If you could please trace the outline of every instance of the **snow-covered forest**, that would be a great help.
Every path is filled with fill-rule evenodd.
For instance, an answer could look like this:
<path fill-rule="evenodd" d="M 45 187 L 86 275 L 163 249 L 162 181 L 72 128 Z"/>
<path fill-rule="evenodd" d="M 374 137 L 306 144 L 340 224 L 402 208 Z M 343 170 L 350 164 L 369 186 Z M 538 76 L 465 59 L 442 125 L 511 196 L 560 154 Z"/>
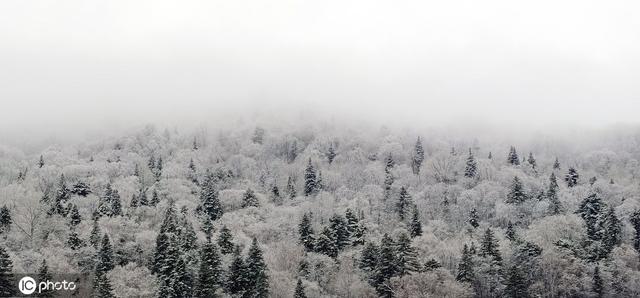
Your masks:
<path fill-rule="evenodd" d="M 440 131 L 318 123 L 300 126 L 243 123 L 227 128 L 209 127 L 190 131 L 151 125 L 112 137 L 69 145 L 51 143 L 39 150 L 0 146 L 0 296 L 17 295 L 14 284 L 21 274 L 36 273 L 41 279 L 70 272 L 88 276 L 92 284 L 81 294 L 102 297 L 627 297 L 640 297 L 640 130 L 628 127 L 579 136 L 559 137 L 539 135 L 516 138 L 500 135 L 485 138 Z"/>

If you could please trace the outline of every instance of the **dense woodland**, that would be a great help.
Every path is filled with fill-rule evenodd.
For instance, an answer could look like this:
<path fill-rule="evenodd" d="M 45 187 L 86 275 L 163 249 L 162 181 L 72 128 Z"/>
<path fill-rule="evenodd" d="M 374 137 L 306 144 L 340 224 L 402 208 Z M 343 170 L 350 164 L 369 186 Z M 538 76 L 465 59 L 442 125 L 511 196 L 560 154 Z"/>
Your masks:
<path fill-rule="evenodd" d="M 70 145 L 54 144 L 40 150 L 0 146 L 0 296 L 16 294 L 15 279 L 26 273 L 36 273 L 41 280 L 63 273 L 83 273 L 92 281 L 88 289 L 95 297 L 436 297 L 639 297 L 640 289 L 640 131 L 628 128 L 597 133 L 587 140 L 578 136 L 555 138 L 539 135 L 516 138 L 495 136 L 487 139 L 434 131 L 326 124 L 272 126 L 241 123 L 231 128 L 210 128 L 191 131 L 150 126 L 116 137 Z"/>

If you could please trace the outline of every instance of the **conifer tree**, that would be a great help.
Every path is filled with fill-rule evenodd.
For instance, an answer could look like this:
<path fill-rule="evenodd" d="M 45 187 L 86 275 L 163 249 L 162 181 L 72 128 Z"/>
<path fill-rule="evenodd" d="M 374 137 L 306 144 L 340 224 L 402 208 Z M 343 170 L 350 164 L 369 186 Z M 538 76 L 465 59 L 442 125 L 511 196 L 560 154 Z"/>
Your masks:
<path fill-rule="evenodd" d="M 412 219 L 410 225 L 410 236 L 413 238 L 417 237 L 422 235 L 423 231 L 422 230 L 422 224 L 419 217 L 419 212 L 416 206 L 414 206 L 413 210 Z"/>
<path fill-rule="evenodd" d="M 568 187 L 573 187 L 577 185 L 578 183 L 579 176 L 577 171 L 575 168 L 571 167 L 568 170 L 567 174 L 565 176 L 565 182 L 566 182 Z"/>
<path fill-rule="evenodd" d="M 39 168 L 41 168 L 45 165 L 45 161 L 44 160 L 43 155 L 40 155 L 40 157 L 38 163 Z"/>
<path fill-rule="evenodd" d="M 61 174 L 58 184 L 58 188 L 55 195 L 54 199 L 47 213 L 49 215 L 58 214 L 62 216 L 66 216 L 66 210 L 65 203 L 69 200 L 70 196 L 70 190 L 67 188 L 66 181 L 64 174 Z"/>
<path fill-rule="evenodd" d="M 317 183 L 316 185 L 317 180 L 316 171 L 315 167 L 312 165 L 311 158 L 309 158 L 307 167 L 306 167 L 304 176 L 305 182 L 304 194 L 305 196 L 309 196 L 315 193 L 317 188 Z"/>
<path fill-rule="evenodd" d="M 424 160 L 424 151 L 420 137 L 419 136 L 414 147 L 414 150 L 412 158 L 412 170 L 415 175 L 419 175 L 422 164 Z"/>
<path fill-rule="evenodd" d="M 100 242 L 102 238 L 100 228 L 97 219 L 93 221 L 93 226 L 92 231 L 91 231 L 89 240 L 92 246 L 96 249 L 98 249 Z"/>
<path fill-rule="evenodd" d="M 530 297 L 528 292 L 528 288 L 526 279 L 521 269 L 517 266 L 513 265 L 508 268 L 505 284 L 504 296 L 511 298 L 525 298 Z"/>
<path fill-rule="evenodd" d="M 559 170 L 560 168 L 560 164 L 558 158 L 556 157 L 553 165 L 553 169 L 555 170 Z"/>
<path fill-rule="evenodd" d="M 195 230 L 192 223 L 188 218 L 188 212 L 185 207 L 183 207 L 179 221 L 178 239 L 180 243 L 180 246 L 183 252 L 186 252 L 197 248 L 197 238 Z"/>
<path fill-rule="evenodd" d="M 195 151 L 197 151 L 199 149 L 197 141 L 197 139 L 195 136 L 193 139 L 192 145 L 192 149 Z"/>
<path fill-rule="evenodd" d="M 456 280 L 460 282 L 472 282 L 474 279 L 474 273 L 473 254 L 468 248 L 467 244 L 464 244 L 463 248 L 462 255 L 460 262 L 458 266 L 458 272 L 457 270 Z"/>
<path fill-rule="evenodd" d="M 499 249 L 497 240 L 494 235 L 493 231 L 489 228 L 487 228 L 481 242 L 480 253 L 481 257 L 488 257 L 492 259 L 497 265 L 501 265 L 502 259 Z"/>
<path fill-rule="evenodd" d="M 372 283 L 379 296 L 389 298 L 393 297 L 393 292 L 389 283 L 390 279 L 398 274 L 395 243 L 392 238 L 385 234 L 384 234 L 381 242 L 377 265 L 372 279 Z"/>
<path fill-rule="evenodd" d="M 152 206 L 157 206 L 157 205 L 160 201 L 158 193 L 156 189 L 154 188 L 152 192 L 152 198 L 149 202 L 149 205 Z"/>
<path fill-rule="evenodd" d="M 44 258 L 38 271 L 38 279 L 39 281 L 43 281 L 52 280 L 52 276 L 49 272 L 48 267 L 46 260 Z M 54 297 L 54 293 L 53 289 L 44 289 L 39 293 L 38 297 L 45 297 L 49 298 Z"/>
<path fill-rule="evenodd" d="M 198 274 L 198 278 L 196 296 L 199 297 L 217 297 L 219 296 L 217 292 L 222 284 L 222 280 L 221 259 L 215 244 L 208 242 L 203 244 L 200 253 L 200 264 Z"/>
<path fill-rule="evenodd" d="M 291 176 L 289 176 L 287 182 L 286 190 L 289 197 L 291 199 L 295 198 L 297 195 L 297 194 L 293 180 Z"/>
<path fill-rule="evenodd" d="M 234 249 L 233 238 L 231 232 L 226 225 L 224 225 L 221 230 L 217 240 L 217 243 L 220 248 L 220 252 L 223 254 L 227 254 L 232 253 Z"/>
<path fill-rule="evenodd" d="M 592 261 L 595 261 L 605 257 L 609 252 L 608 248 L 604 242 L 607 233 L 606 228 L 604 225 L 607 209 L 606 205 L 596 193 L 592 193 L 582 201 L 576 213 L 584 220 L 586 228 L 586 242 L 585 246 L 589 249 L 588 253 L 585 257 Z M 611 240 L 619 236 L 615 235 L 611 235 Z"/>
<path fill-rule="evenodd" d="M 469 216 L 469 223 L 474 229 L 478 227 L 479 225 L 479 217 L 476 208 L 474 208 L 470 211 Z"/>
<path fill-rule="evenodd" d="M 358 262 L 358 266 L 359 268 L 368 272 L 372 272 L 376 267 L 378 262 L 379 250 L 378 246 L 371 242 L 367 242 L 362 249 L 361 256 Z"/>
<path fill-rule="evenodd" d="M 199 183 L 197 175 L 197 171 L 196 166 L 193 160 L 191 158 L 188 166 L 188 170 L 187 177 L 189 180 L 190 181 L 196 185 L 199 185 Z"/>
<path fill-rule="evenodd" d="M 99 272 L 96 270 L 94 277 L 93 290 L 93 297 L 100 298 L 114 298 L 113 289 L 111 284 L 108 278 L 105 273 Z"/>
<path fill-rule="evenodd" d="M 310 272 L 309 273 L 309 268 L 310 264 L 308 262 L 305 258 L 302 258 L 298 265 L 298 276 L 301 277 L 305 278 L 309 276 Z"/>
<path fill-rule="evenodd" d="M 7 206 L 5 204 L 4 206 L 0 208 L 0 234 L 6 233 L 6 232 L 10 231 L 11 225 L 13 221 L 12 220 L 11 213 Z"/>
<path fill-rule="evenodd" d="M 82 241 L 79 237 L 77 233 L 74 228 L 72 228 L 69 235 L 67 242 L 67 245 L 73 250 L 75 250 L 83 246 L 83 242 Z"/>
<path fill-rule="evenodd" d="M 98 258 L 96 268 L 96 272 L 105 273 L 111 270 L 115 267 L 114 263 L 114 259 L 113 250 L 108 235 L 105 234 L 103 238 L 101 248 L 98 254 Z"/>
<path fill-rule="evenodd" d="M 69 223 L 71 227 L 75 227 L 81 223 L 82 219 L 82 218 L 77 207 L 77 205 L 73 204 L 72 203 L 71 208 L 69 214 Z"/>
<path fill-rule="evenodd" d="M 88 196 L 92 191 L 91 190 L 90 185 L 82 181 L 78 181 L 78 182 L 74 184 L 70 192 L 73 194 L 84 197 Z"/>
<path fill-rule="evenodd" d="M 245 290 L 248 286 L 248 281 L 246 275 L 246 267 L 243 259 L 240 253 L 240 249 L 236 246 L 233 253 L 233 257 L 228 271 L 226 285 L 226 293 L 233 295 L 239 295 L 243 294 Z"/>
<path fill-rule="evenodd" d="M 251 188 L 248 188 L 245 192 L 243 196 L 242 206 L 243 208 L 250 207 L 258 207 L 260 206 L 257 198 L 254 192 Z"/>
<path fill-rule="evenodd" d="M 421 269 L 420 263 L 418 262 L 418 258 L 417 253 L 411 244 L 411 238 L 407 235 L 405 233 L 401 233 L 398 238 L 396 245 L 396 266 L 398 275 L 402 276 L 416 272 L 419 272 Z"/>
<path fill-rule="evenodd" d="M 359 220 L 350 208 L 348 208 L 345 212 L 345 216 L 347 227 L 347 231 L 352 242 L 353 242 L 359 226 Z"/>
<path fill-rule="evenodd" d="M 562 212 L 562 205 L 559 199 L 558 192 L 558 188 L 559 188 L 555 174 L 556 173 L 551 173 L 549 180 L 549 184 L 546 196 L 549 201 L 549 211 L 553 216 Z"/>
<path fill-rule="evenodd" d="M 488 159 L 492 159 L 492 154 L 490 151 L 487 157 Z"/>
<path fill-rule="evenodd" d="M 278 187 L 276 182 L 272 183 L 271 192 L 274 202 L 278 202 L 279 205 L 281 202 L 280 197 L 281 199 L 280 191 Z"/>
<path fill-rule="evenodd" d="M 464 176 L 468 178 L 475 178 L 477 175 L 477 163 L 471 149 L 469 149 L 469 154 L 467 158 Z"/>
<path fill-rule="evenodd" d="M 520 160 L 514 146 L 511 146 L 510 149 L 507 159 L 507 162 L 512 165 L 516 165 L 514 166 L 520 165 Z"/>
<path fill-rule="evenodd" d="M 329 165 L 330 163 L 331 165 L 337 155 L 334 148 L 333 143 L 331 143 L 329 148 L 327 154 L 326 154 Z"/>
<path fill-rule="evenodd" d="M 336 241 L 333 233 L 329 227 L 325 227 L 322 231 L 318 236 L 314 244 L 314 248 L 316 252 L 321 253 L 333 258 L 336 258 L 338 254 L 338 248 L 336 245 Z"/>
<path fill-rule="evenodd" d="M 268 297 L 269 293 L 268 269 L 266 263 L 264 262 L 262 250 L 259 246 L 256 238 L 254 237 L 245 262 L 246 264 L 246 270 L 245 272 L 249 286 L 247 290 L 250 293 L 248 297 L 263 298 Z"/>
<path fill-rule="evenodd" d="M 145 206 L 149 205 L 149 201 L 147 197 L 146 190 L 143 185 L 141 185 L 139 190 L 138 201 L 138 205 L 141 206 Z"/>
<path fill-rule="evenodd" d="M 329 220 L 329 227 L 333 236 L 332 238 L 334 239 L 337 250 L 340 251 L 350 244 L 350 236 L 351 236 L 349 232 L 347 223 L 344 217 L 335 213 Z"/>
<path fill-rule="evenodd" d="M 519 204 L 523 202 L 527 199 L 526 193 L 524 192 L 524 188 L 521 181 L 520 180 L 516 175 L 510 187 L 510 190 L 507 196 L 506 204 L 507 203 L 516 204 Z"/>
<path fill-rule="evenodd" d="M 409 206 L 411 206 L 411 197 L 404 186 L 400 189 L 399 199 L 396 205 L 396 210 L 401 221 L 405 221 L 404 220 L 408 211 Z"/>
<path fill-rule="evenodd" d="M 432 258 L 425 262 L 425 263 L 423 267 L 423 271 L 428 272 L 428 271 L 432 271 L 436 269 L 441 268 L 442 266 L 438 261 Z"/>
<path fill-rule="evenodd" d="M 530 152 L 527 160 L 528 164 L 532 167 L 533 170 L 536 170 L 537 166 L 537 164 L 536 160 L 533 155 L 532 152 Z"/>
<path fill-rule="evenodd" d="M 315 242 L 314 236 L 314 232 L 311 223 L 311 214 L 305 213 L 302 218 L 300 223 L 298 227 L 299 237 L 299 243 L 302 244 L 306 251 L 313 251 Z"/>
<path fill-rule="evenodd" d="M 622 225 L 615 213 L 614 207 L 609 207 L 606 214 L 604 216 L 603 225 L 604 231 L 603 242 L 605 251 L 609 252 L 613 250 L 616 246 L 620 244 L 622 240 Z"/>
<path fill-rule="evenodd" d="M 121 199 L 119 194 L 117 190 L 113 190 L 111 200 L 111 216 L 121 216 L 122 214 L 122 208 Z"/>
<path fill-rule="evenodd" d="M 203 212 L 211 221 L 215 221 L 220 218 L 221 218 L 224 212 L 221 204 L 219 200 L 219 195 L 214 183 L 215 177 L 210 173 L 205 176 L 205 182 L 203 183 L 200 195 L 200 204 L 196 210 L 197 214 Z"/>
<path fill-rule="evenodd" d="M 629 220 L 634 230 L 635 231 L 633 239 L 633 245 L 635 249 L 639 254 L 640 252 L 640 210 L 636 210 L 630 215 Z"/>
<path fill-rule="evenodd" d="M 301 279 L 298 278 L 297 281 L 296 286 L 293 297 L 296 298 L 307 298 L 304 287 L 302 283 Z"/>
<path fill-rule="evenodd" d="M 13 295 L 15 291 L 15 286 L 12 273 L 13 268 L 13 264 L 4 246 L 0 246 L 0 296 L 5 297 L 9 297 Z"/>
<path fill-rule="evenodd" d="M 604 286 L 603 281 L 600 275 L 599 265 L 596 265 L 593 276 L 592 283 L 592 289 L 594 293 L 595 293 L 597 297 L 603 297 L 604 293 Z"/>
<path fill-rule="evenodd" d="M 505 234 L 506 234 L 506 238 L 512 242 L 516 242 L 517 241 L 517 237 L 514 226 L 513 225 L 511 221 L 509 221 L 508 224 Z"/>

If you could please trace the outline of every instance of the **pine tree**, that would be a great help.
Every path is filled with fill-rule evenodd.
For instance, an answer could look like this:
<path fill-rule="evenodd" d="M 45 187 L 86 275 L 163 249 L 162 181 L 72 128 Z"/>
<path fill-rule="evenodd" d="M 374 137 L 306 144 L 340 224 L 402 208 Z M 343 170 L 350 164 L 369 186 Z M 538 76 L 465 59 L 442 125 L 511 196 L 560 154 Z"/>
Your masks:
<path fill-rule="evenodd" d="M 196 166 L 192 158 L 190 161 L 188 167 L 189 170 L 187 174 L 187 178 L 193 183 L 196 185 L 199 185 L 199 183 L 197 175 L 197 171 Z"/>
<path fill-rule="evenodd" d="M 478 227 L 479 225 L 479 217 L 476 208 L 474 208 L 470 211 L 469 215 L 469 219 L 468 221 L 469 223 L 474 229 Z"/>
<path fill-rule="evenodd" d="M 592 289 L 594 293 L 596 293 L 597 297 L 603 297 L 604 291 L 604 284 L 600 274 L 599 266 L 597 265 L 595 266 L 592 282 Z"/>
<path fill-rule="evenodd" d="M 6 233 L 6 232 L 10 231 L 11 225 L 13 221 L 12 220 L 11 213 L 7 206 L 5 204 L 0 210 L 0 234 Z"/>
<path fill-rule="evenodd" d="M 98 258 L 96 266 L 96 272 L 104 273 L 105 274 L 114 268 L 114 259 L 113 250 L 108 235 L 105 234 L 102 241 L 102 245 L 100 250 L 98 253 Z"/>
<path fill-rule="evenodd" d="M 197 239 L 196 232 L 191 222 L 188 218 L 188 210 L 184 207 L 183 207 L 179 221 L 178 240 L 180 243 L 181 248 L 184 253 L 197 248 Z"/>
<path fill-rule="evenodd" d="M 101 239 L 101 233 L 99 225 L 97 220 L 93 220 L 93 227 L 91 232 L 90 235 L 89 241 L 94 248 L 98 249 Z"/>
<path fill-rule="evenodd" d="M 243 259 L 240 253 L 239 247 L 235 247 L 233 254 L 233 258 L 228 271 L 227 276 L 226 287 L 226 291 L 228 294 L 235 295 L 242 294 L 248 286 L 248 281 L 246 275 L 246 267 Z"/>
<path fill-rule="evenodd" d="M 249 188 L 244 192 L 242 206 L 243 208 L 250 207 L 258 207 L 260 206 L 257 198 L 253 190 Z"/>
<path fill-rule="evenodd" d="M 115 297 L 112 286 L 106 274 L 107 273 L 100 272 L 96 270 L 94 277 L 93 290 L 93 297 L 100 298 L 111 298 Z"/>
<path fill-rule="evenodd" d="M 571 166 L 568 170 L 568 172 L 565 176 L 565 182 L 566 182 L 568 187 L 573 187 L 577 185 L 578 183 L 579 176 L 576 169 L 572 167 Z"/>
<path fill-rule="evenodd" d="M 82 181 L 78 181 L 78 182 L 74 184 L 70 192 L 73 194 L 84 197 L 88 196 L 92 192 L 89 184 L 86 183 Z"/>
<path fill-rule="evenodd" d="M 149 201 L 147 197 L 146 190 L 143 185 L 141 185 L 139 190 L 138 201 L 138 205 L 141 206 L 145 206 L 149 205 Z"/>
<path fill-rule="evenodd" d="M 173 298 L 192 297 L 193 278 L 186 267 L 186 263 L 182 257 L 176 256 L 174 264 L 173 269 L 168 277 L 167 277 L 162 281 L 159 292 L 159 296 L 169 298 L 169 297 Z"/>
<path fill-rule="evenodd" d="M 69 200 L 70 196 L 70 190 L 67 188 L 66 181 L 64 174 L 61 174 L 58 184 L 58 188 L 53 201 L 47 214 L 50 215 L 58 214 L 62 216 L 66 216 L 66 212 L 65 203 Z"/>
<path fill-rule="evenodd" d="M 432 271 L 436 269 L 441 268 L 442 266 L 438 261 L 432 258 L 425 262 L 425 263 L 423 267 L 423 271 L 427 272 Z"/>
<path fill-rule="evenodd" d="M 422 163 L 423 163 L 424 159 L 424 151 L 420 137 L 419 136 L 414 147 L 414 150 L 412 158 L 412 168 L 413 172 L 415 175 L 419 175 Z"/>
<path fill-rule="evenodd" d="M 0 296 L 5 297 L 9 297 L 13 295 L 15 291 L 15 287 L 12 272 L 13 268 L 13 264 L 4 246 L 0 246 Z"/>
<path fill-rule="evenodd" d="M 460 282 L 471 282 L 475 279 L 474 276 L 474 272 L 473 255 L 468 248 L 467 244 L 464 244 L 463 248 L 462 255 L 460 262 L 458 266 L 458 272 L 457 270 L 456 280 Z"/>
<path fill-rule="evenodd" d="M 410 236 L 413 238 L 417 237 L 422 235 L 423 231 L 422 230 L 422 224 L 419 217 L 419 212 L 416 206 L 414 206 L 413 210 L 412 219 L 410 225 Z"/>
<path fill-rule="evenodd" d="M 333 236 L 332 238 L 335 240 L 335 245 L 338 251 L 340 251 L 350 244 L 350 234 L 348 229 L 348 225 L 344 217 L 335 213 L 329 220 L 329 227 Z"/>
<path fill-rule="evenodd" d="M 511 221 L 509 221 L 508 224 L 505 234 L 506 234 L 506 238 L 512 242 L 516 242 L 517 241 L 517 237 L 514 226 L 513 225 Z"/>
<path fill-rule="evenodd" d="M 160 179 L 162 175 L 163 165 L 163 161 L 162 157 L 159 157 L 156 162 L 155 167 L 152 171 L 154 173 L 156 180 L 156 181 L 160 181 Z"/>
<path fill-rule="evenodd" d="M 345 212 L 346 225 L 348 234 L 350 239 L 353 243 L 355 239 L 354 239 L 357 232 L 358 231 L 359 221 L 358 219 L 350 208 L 348 208 Z"/>
<path fill-rule="evenodd" d="M 122 214 L 122 208 L 121 199 L 119 194 L 117 190 L 114 189 L 111 196 L 111 216 L 121 216 Z"/>
<path fill-rule="evenodd" d="M 79 237 L 77 233 L 74 228 L 72 228 L 69 235 L 67 242 L 67 245 L 73 250 L 75 250 L 83 246 L 83 242 Z"/>
<path fill-rule="evenodd" d="M 400 234 L 396 243 L 396 266 L 398 273 L 398 275 L 402 276 L 416 272 L 419 272 L 421 269 L 420 263 L 418 262 L 418 258 L 417 253 L 411 244 L 411 238 L 404 233 Z"/>
<path fill-rule="evenodd" d="M 609 207 L 604 217 L 603 223 L 604 233 L 603 240 L 604 248 L 607 253 L 612 251 L 615 247 L 621 243 L 622 239 L 622 225 L 616 215 L 613 207 Z"/>
<path fill-rule="evenodd" d="M 52 275 L 49 273 L 48 266 L 45 258 L 43 260 L 40 267 L 38 271 L 38 279 L 39 281 L 43 281 L 52 280 Z M 44 289 L 39 293 L 38 297 L 45 297 L 49 298 L 54 297 L 54 294 L 53 289 Z"/>
<path fill-rule="evenodd" d="M 510 149 L 507 159 L 508 163 L 515 166 L 520 165 L 520 160 L 514 146 L 511 146 Z"/>
<path fill-rule="evenodd" d="M 286 190 L 289 197 L 291 199 L 295 198 L 297 195 L 297 194 L 293 180 L 291 176 L 289 176 L 287 182 Z"/>
<path fill-rule="evenodd" d="M 511 298 L 525 298 L 530 297 L 528 291 L 528 287 L 526 279 L 521 269 L 517 266 L 514 265 L 508 268 L 507 275 L 505 285 L 504 296 Z"/>
<path fill-rule="evenodd" d="M 149 202 L 149 205 L 152 206 L 157 206 L 157 205 L 160 201 L 158 193 L 156 189 L 154 188 L 152 192 L 152 198 Z"/>
<path fill-rule="evenodd" d="M 367 242 L 362 249 L 361 256 L 358 262 L 358 266 L 359 268 L 368 272 L 372 272 L 376 267 L 378 262 L 379 250 L 378 246 L 371 242 Z"/>
<path fill-rule="evenodd" d="M 372 282 L 379 296 L 388 298 L 393 297 L 393 292 L 389 284 L 389 279 L 397 275 L 398 273 L 395 242 L 385 233 L 381 241 L 380 250 L 376 269 L 372 278 Z"/>
<path fill-rule="evenodd" d="M 41 168 L 45 165 L 45 161 L 44 160 L 43 155 L 40 155 L 39 161 L 38 164 L 39 168 Z"/>
<path fill-rule="evenodd" d="M 560 168 L 560 164 L 558 158 L 556 157 L 553 165 L 553 169 L 555 170 L 559 170 Z"/>
<path fill-rule="evenodd" d="M 406 214 L 408 210 L 409 206 L 411 206 L 411 197 L 404 186 L 400 189 L 399 199 L 396 205 L 396 210 L 401 221 L 404 221 Z"/>
<path fill-rule="evenodd" d="M 82 219 L 82 218 L 77 207 L 77 205 L 73 204 L 72 203 L 71 208 L 69 214 L 69 223 L 72 228 L 75 227 L 81 223 Z"/>
<path fill-rule="evenodd" d="M 601 199 L 596 193 L 592 193 L 581 202 L 577 211 L 576 212 L 585 222 L 587 233 L 587 238 L 590 243 L 600 242 L 604 237 L 603 217 L 606 210 L 606 206 Z M 602 257 L 601 251 L 597 251 L 592 255 L 588 257 L 594 261 Z"/>
<path fill-rule="evenodd" d="M 205 215 L 209 217 L 211 221 L 215 221 L 220 218 L 221 218 L 224 212 L 218 196 L 219 195 L 214 182 L 215 179 L 213 174 L 208 173 L 205 178 L 201 191 L 200 196 L 200 204 L 196 210 L 197 214 L 198 213 L 204 212 Z"/>
<path fill-rule="evenodd" d="M 215 297 L 219 296 L 217 291 L 222 284 L 222 280 L 221 259 L 215 244 L 208 242 L 204 244 L 203 243 L 200 254 L 200 264 L 198 274 L 198 288 L 195 296 L 200 297 Z"/>
<path fill-rule="evenodd" d="M 233 252 L 234 246 L 233 241 L 233 237 L 230 231 L 226 225 L 224 225 L 221 230 L 217 240 L 217 243 L 220 248 L 221 253 L 224 254 L 228 254 Z"/>
<path fill-rule="evenodd" d="M 531 151 L 527 160 L 527 161 L 534 171 L 537 167 L 537 163 Z"/>
<path fill-rule="evenodd" d="M 307 298 L 304 287 L 302 283 L 301 279 L 298 278 L 297 281 L 296 286 L 293 297 L 296 298 Z"/>
<path fill-rule="evenodd" d="M 268 297 L 269 293 L 268 269 L 266 263 L 264 262 L 262 250 L 259 246 L 256 238 L 254 237 L 245 262 L 246 264 L 246 275 L 250 286 L 248 290 L 250 297 L 263 298 Z"/>
<path fill-rule="evenodd" d="M 392 158 L 391 154 L 389 154 L 386 159 L 385 161 L 385 165 L 384 194 L 384 200 L 386 201 L 390 198 L 393 184 L 395 179 L 393 175 L 392 170 L 395 164 L 395 163 Z"/>
<path fill-rule="evenodd" d="M 510 187 L 510 190 L 507 196 L 506 204 L 507 203 L 516 204 L 519 204 L 523 202 L 527 199 L 526 193 L 524 192 L 524 188 L 521 181 L 520 180 L 516 175 Z"/>
<path fill-rule="evenodd" d="M 334 148 L 333 143 L 331 143 L 329 148 L 327 154 L 326 154 L 329 165 L 330 163 L 331 165 L 336 156 L 337 155 Z"/>
<path fill-rule="evenodd" d="M 317 180 L 315 167 L 312 165 L 311 158 L 309 158 L 307 167 L 306 167 L 304 176 L 305 182 L 304 194 L 305 196 L 309 196 L 315 193 L 317 189 L 317 183 L 316 185 Z"/>
<path fill-rule="evenodd" d="M 280 191 L 278 187 L 276 182 L 274 182 L 271 187 L 271 194 L 273 198 L 273 201 L 278 203 L 279 205 L 281 202 L 280 197 L 281 199 Z"/>
<path fill-rule="evenodd" d="M 334 234 L 329 227 L 325 227 L 322 231 L 318 236 L 314 244 L 314 248 L 316 252 L 321 253 L 333 258 L 336 258 L 338 254 L 338 248 L 336 245 L 336 241 L 334 237 Z"/>
<path fill-rule="evenodd" d="M 629 219 L 635 231 L 633 241 L 633 245 L 636 251 L 640 253 L 640 210 L 636 210 L 630 215 Z"/>
<path fill-rule="evenodd" d="M 475 178 L 477 175 L 477 163 L 471 149 L 469 149 L 469 154 L 467 158 L 464 176 L 468 178 Z"/>
<path fill-rule="evenodd" d="M 314 236 L 314 232 L 311 223 L 311 214 L 305 213 L 302 218 L 300 224 L 298 225 L 299 239 L 299 243 L 302 244 L 306 251 L 313 251 L 315 242 Z"/>
<path fill-rule="evenodd" d="M 554 215 L 558 214 L 562 212 L 562 205 L 559 199 L 558 192 L 558 186 L 557 179 L 554 173 L 551 173 L 549 180 L 549 186 L 547 191 L 546 196 L 549 201 L 549 212 Z"/>
<path fill-rule="evenodd" d="M 298 276 L 301 277 L 305 278 L 309 276 L 310 272 L 309 271 L 309 267 L 310 265 L 306 258 L 302 258 L 298 265 Z"/>
<path fill-rule="evenodd" d="M 493 262 L 497 263 L 499 266 L 502 262 L 502 258 L 499 249 L 497 240 L 494 235 L 493 231 L 489 228 L 487 228 L 481 242 L 480 253 L 481 257 L 487 257 L 491 258 Z"/>

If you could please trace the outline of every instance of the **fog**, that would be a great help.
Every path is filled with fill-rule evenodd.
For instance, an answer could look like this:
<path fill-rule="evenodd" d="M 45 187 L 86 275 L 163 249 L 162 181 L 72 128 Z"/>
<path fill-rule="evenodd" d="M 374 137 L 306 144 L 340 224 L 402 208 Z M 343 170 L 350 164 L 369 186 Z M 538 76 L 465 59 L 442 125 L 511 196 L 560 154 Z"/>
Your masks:
<path fill-rule="evenodd" d="M 4 138 L 82 135 L 95 130 L 122 129 L 147 123 L 193 126 L 237 118 L 281 119 L 358 119 L 383 124 L 431 126 L 486 124 L 491 127 L 542 128 L 565 126 L 603 127 L 620 123 L 637 124 L 640 107 L 640 19 L 633 15 L 640 9 L 637 1 L 537 1 L 525 4 L 508 1 L 274 1 L 6 1 L 0 2 L 0 133 Z"/>

